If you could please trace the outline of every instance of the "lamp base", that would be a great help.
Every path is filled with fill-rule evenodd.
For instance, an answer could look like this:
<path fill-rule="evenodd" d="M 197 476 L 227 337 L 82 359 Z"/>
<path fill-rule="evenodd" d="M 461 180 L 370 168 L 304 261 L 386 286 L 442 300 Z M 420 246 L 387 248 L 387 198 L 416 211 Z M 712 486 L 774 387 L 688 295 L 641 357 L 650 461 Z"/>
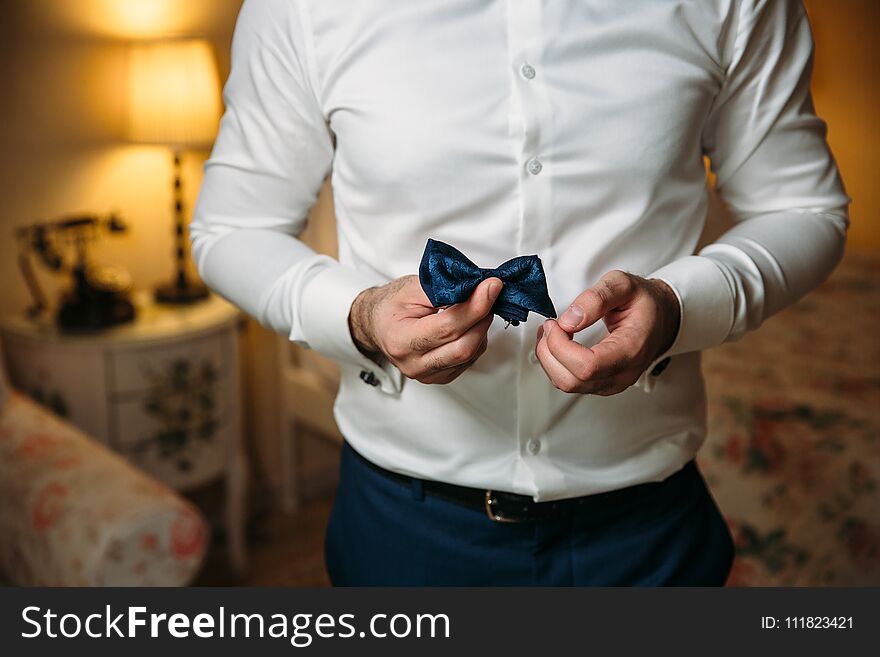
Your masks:
<path fill-rule="evenodd" d="M 158 287 L 155 291 L 155 298 L 158 303 L 171 304 L 190 304 L 205 299 L 209 296 L 208 288 L 203 284 L 199 282 L 186 281 L 182 286 L 179 282 L 169 283 Z"/>

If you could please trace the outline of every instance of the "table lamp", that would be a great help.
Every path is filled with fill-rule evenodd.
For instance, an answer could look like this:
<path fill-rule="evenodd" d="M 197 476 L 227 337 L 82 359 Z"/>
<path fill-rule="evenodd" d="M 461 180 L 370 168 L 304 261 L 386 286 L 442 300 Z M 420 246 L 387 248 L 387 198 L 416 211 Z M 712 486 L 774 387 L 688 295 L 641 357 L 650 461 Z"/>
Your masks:
<path fill-rule="evenodd" d="M 127 131 L 129 139 L 134 142 L 169 146 L 173 155 L 173 187 L 176 272 L 172 281 L 156 288 L 156 300 L 163 303 L 190 303 L 206 297 L 208 293 L 205 285 L 187 275 L 187 241 L 183 196 L 181 154 L 184 149 L 208 149 L 215 137 L 221 112 L 219 77 L 212 47 L 205 39 L 175 38 L 132 44 L 129 58 Z"/>

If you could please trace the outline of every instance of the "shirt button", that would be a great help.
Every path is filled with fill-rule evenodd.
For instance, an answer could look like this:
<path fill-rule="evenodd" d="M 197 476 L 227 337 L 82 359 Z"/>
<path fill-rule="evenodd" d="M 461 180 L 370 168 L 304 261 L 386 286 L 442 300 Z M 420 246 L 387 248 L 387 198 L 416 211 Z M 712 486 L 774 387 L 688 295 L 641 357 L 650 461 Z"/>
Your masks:
<path fill-rule="evenodd" d="M 541 448 L 541 441 L 534 439 L 530 439 L 527 443 L 526 447 L 529 453 L 533 455 L 537 455 Z"/>
<path fill-rule="evenodd" d="M 538 175 L 542 171 L 543 167 L 542 163 L 536 158 L 531 158 L 527 164 L 527 169 L 530 174 L 534 175 Z"/>
<path fill-rule="evenodd" d="M 536 74 L 535 68 L 528 64 L 523 64 L 520 70 L 521 74 L 525 79 L 530 80 L 534 78 Z"/>

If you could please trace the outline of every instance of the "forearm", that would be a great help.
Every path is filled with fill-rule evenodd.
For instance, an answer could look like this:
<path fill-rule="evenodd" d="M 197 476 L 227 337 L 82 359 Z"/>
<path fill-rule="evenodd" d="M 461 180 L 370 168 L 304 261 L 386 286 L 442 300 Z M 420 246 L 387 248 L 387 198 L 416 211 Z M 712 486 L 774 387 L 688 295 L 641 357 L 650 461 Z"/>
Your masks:
<path fill-rule="evenodd" d="M 356 346 L 360 352 L 375 362 L 382 362 L 383 356 L 374 333 L 374 322 L 377 308 L 381 302 L 400 290 L 405 279 L 398 279 L 383 286 L 369 288 L 360 293 L 352 303 L 348 318 L 349 331 Z"/>

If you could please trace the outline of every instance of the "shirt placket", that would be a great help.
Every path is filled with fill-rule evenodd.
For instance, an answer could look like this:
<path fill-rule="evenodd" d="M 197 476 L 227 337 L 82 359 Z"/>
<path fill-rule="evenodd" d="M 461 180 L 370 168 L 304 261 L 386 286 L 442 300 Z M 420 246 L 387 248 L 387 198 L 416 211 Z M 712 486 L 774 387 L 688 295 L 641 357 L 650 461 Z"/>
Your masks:
<path fill-rule="evenodd" d="M 509 135 L 518 167 L 519 215 L 517 229 L 517 254 L 537 254 L 541 257 L 546 273 L 552 276 L 552 181 L 553 165 L 551 147 L 552 115 L 547 86 L 543 80 L 545 32 L 543 28 L 543 0 L 507 0 L 509 70 L 512 80 L 509 126 Z M 546 376 L 534 355 L 535 334 L 543 318 L 532 313 L 527 324 L 518 328 L 519 345 L 517 375 L 516 441 L 517 463 L 514 474 L 514 484 L 535 491 L 536 496 L 562 476 L 551 462 L 552 446 L 546 434 L 551 389 L 547 384 Z"/>

